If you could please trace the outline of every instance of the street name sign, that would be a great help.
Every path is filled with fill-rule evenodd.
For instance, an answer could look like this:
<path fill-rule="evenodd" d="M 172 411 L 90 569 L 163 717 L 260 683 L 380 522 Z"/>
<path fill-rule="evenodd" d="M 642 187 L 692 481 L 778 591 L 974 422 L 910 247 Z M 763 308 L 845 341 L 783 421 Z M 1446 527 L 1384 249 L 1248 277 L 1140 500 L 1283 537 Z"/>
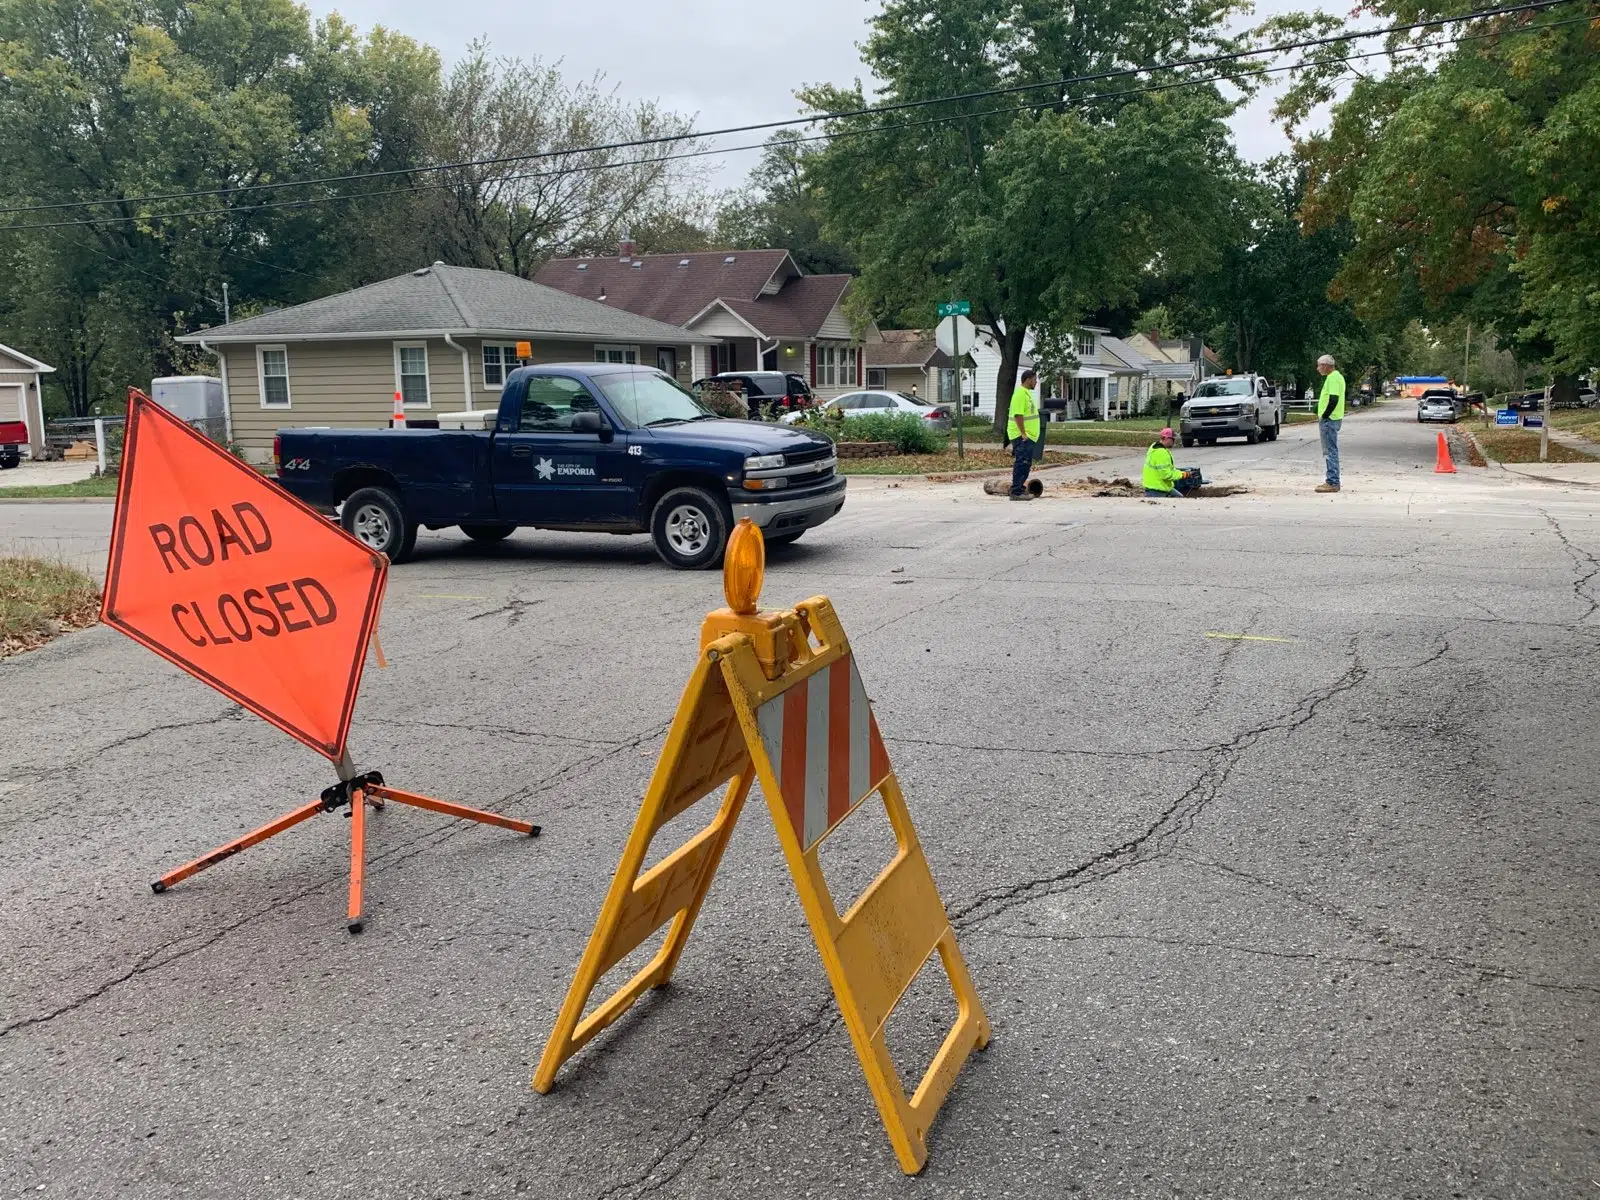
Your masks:
<path fill-rule="evenodd" d="M 942 302 L 937 305 L 937 316 L 940 320 L 952 316 L 971 316 L 971 302 L 964 300 L 954 300 L 946 302 Z"/>

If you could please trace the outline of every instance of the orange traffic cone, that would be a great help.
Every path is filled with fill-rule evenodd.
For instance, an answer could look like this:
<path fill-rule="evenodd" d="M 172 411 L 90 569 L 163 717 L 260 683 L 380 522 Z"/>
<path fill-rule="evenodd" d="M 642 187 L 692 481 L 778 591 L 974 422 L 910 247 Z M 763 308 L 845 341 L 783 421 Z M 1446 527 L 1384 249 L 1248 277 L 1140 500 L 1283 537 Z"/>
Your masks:
<path fill-rule="evenodd" d="M 391 427 L 395 429 L 407 429 L 403 398 L 400 390 L 396 390 L 394 394 L 394 406 Z"/>
<path fill-rule="evenodd" d="M 1437 436 L 1436 473 L 1456 473 L 1449 451 L 1445 434 L 1441 431 Z"/>

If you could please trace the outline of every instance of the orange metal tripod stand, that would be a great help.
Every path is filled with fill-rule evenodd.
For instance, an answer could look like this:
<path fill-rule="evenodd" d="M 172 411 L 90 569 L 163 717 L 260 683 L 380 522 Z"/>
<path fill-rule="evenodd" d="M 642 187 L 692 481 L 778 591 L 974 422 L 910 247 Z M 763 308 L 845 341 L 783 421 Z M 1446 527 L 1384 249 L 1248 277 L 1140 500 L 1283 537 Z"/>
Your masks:
<path fill-rule="evenodd" d="M 351 933 L 360 933 L 364 926 L 365 821 L 367 805 L 380 811 L 389 800 L 466 820 L 497 826 L 535 838 L 542 832 L 540 826 L 451 802 L 386 787 L 380 772 L 353 775 L 347 757 L 339 763 L 341 782 L 324 790 L 319 800 L 297 809 L 166 874 L 151 884 L 152 891 L 159 895 L 172 886 L 244 850 L 293 827 L 315 815 L 348 806 L 351 823 L 351 856 L 347 926 Z"/>

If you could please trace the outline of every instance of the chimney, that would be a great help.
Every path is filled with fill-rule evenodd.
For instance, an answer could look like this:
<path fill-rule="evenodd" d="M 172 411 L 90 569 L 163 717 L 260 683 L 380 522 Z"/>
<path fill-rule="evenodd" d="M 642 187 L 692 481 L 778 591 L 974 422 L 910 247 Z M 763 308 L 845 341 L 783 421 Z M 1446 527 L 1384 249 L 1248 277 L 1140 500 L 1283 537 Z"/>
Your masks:
<path fill-rule="evenodd" d="M 635 244 L 628 229 L 624 227 L 621 234 L 619 245 L 619 261 L 628 262 L 633 255 L 635 250 Z"/>

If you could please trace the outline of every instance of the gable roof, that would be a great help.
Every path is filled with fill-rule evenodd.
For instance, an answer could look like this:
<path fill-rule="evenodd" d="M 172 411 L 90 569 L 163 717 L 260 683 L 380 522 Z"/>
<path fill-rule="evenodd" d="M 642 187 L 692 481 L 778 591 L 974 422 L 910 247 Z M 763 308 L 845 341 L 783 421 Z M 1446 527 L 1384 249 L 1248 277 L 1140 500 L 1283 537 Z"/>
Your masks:
<path fill-rule="evenodd" d="M 815 338 L 850 283 L 849 275 L 803 275 L 786 249 L 765 249 L 552 259 L 534 277 L 538 283 L 598 301 L 602 295 L 608 305 L 678 325 L 689 325 L 718 301 L 765 337 Z"/>
<path fill-rule="evenodd" d="M 22 368 L 8 368 L 0 363 L 0 370 L 8 370 L 15 371 L 19 369 L 41 373 L 54 373 L 54 367 L 6 345 L 0 343 L 0 354 L 22 364 Z"/>
<path fill-rule="evenodd" d="M 331 340 L 399 336 L 478 335 L 587 338 L 672 344 L 715 342 L 680 327 L 580 297 L 500 271 L 437 264 L 345 292 L 180 337 L 180 343 Z"/>
<path fill-rule="evenodd" d="M 864 348 L 866 365 L 873 367 L 913 367 L 924 368 L 928 366 L 951 367 L 954 362 L 937 347 L 936 339 L 927 330 L 882 330 L 882 342 L 867 344 Z"/>

